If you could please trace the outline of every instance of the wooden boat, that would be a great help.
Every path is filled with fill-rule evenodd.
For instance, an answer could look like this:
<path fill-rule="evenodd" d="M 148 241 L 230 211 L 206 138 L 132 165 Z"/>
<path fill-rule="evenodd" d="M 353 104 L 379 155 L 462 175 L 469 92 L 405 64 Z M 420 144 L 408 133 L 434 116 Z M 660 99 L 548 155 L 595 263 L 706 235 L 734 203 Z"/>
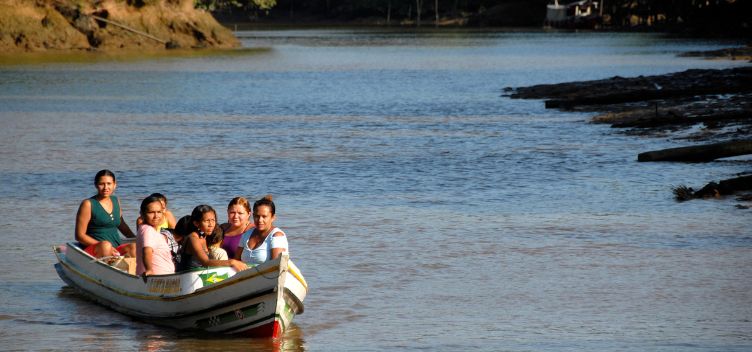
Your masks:
<path fill-rule="evenodd" d="M 546 17 L 544 23 L 544 27 L 574 29 L 592 29 L 600 25 L 603 16 L 602 11 L 603 11 L 602 0 L 598 1 L 594 0 L 581 0 L 568 3 L 563 5 L 559 4 L 559 0 L 555 0 L 553 4 L 548 4 L 547 7 Z"/>
<path fill-rule="evenodd" d="M 62 280 L 86 296 L 105 306 L 127 315 L 147 322 L 179 329 L 195 329 L 214 333 L 239 334 L 255 337 L 280 337 L 289 326 L 295 314 L 301 314 L 304 309 L 303 304 L 308 288 L 305 279 L 286 253 L 274 260 L 236 273 L 231 267 L 209 267 L 168 275 L 154 275 L 145 278 L 131 274 L 126 268 L 110 265 L 104 260 L 94 258 L 72 243 L 52 247 L 59 262 L 54 266 Z"/>

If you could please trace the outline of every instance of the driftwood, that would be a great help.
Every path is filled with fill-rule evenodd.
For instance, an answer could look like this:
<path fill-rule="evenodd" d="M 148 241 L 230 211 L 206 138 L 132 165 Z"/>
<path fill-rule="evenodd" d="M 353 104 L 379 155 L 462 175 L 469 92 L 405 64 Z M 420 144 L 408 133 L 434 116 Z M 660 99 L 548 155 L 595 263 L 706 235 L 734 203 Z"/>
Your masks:
<path fill-rule="evenodd" d="M 545 101 L 545 108 L 551 108 L 570 109 L 577 106 L 619 104 L 626 103 L 639 102 L 649 100 L 668 99 L 713 94 L 717 94 L 736 93 L 744 90 L 738 86 L 734 85 L 732 86 L 710 87 L 692 87 L 685 89 L 670 89 L 648 88 L 646 89 L 634 88 L 630 91 L 622 92 L 591 92 L 590 94 L 578 97 L 568 97 L 561 99 L 553 99 Z"/>
<path fill-rule="evenodd" d="M 698 95 L 752 92 L 752 67 L 741 67 L 721 70 L 704 70 L 694 69 L 676 73 L 656 76 L 642 76 L 631 78 L 626 78 L 618 76 L 606 79 L 589 81 L 537 85 L 528 87 L 510 88 L 505 88 L 505 94 L 512 98 L 533 99 L 547 99 L 546 108 L 569 108 L 580 105 L 599 105 L 682 97 L 693 97 Z"/>
<path fill-rule="evenodd" d="M 642 162 L 651 161 L 674 161 L 697 162 L 706 162 L 721 158 L 750 154 L 752 154 L 752 140 L 741 140 L 696 146 L 683 147 L 666 149 L 662 150 L 645 152 L 638 155 L 638 161 Z"/>
<path fill-rule="evenodd" d="M 752 154 L 752 99 L 752 66 L 720 70 L 692 70 L 656 76 L 641 76 L 632 78 L 616 77 L 598 80 L 539 85 L 515 88 L 505 87 L 503 95 L 518 99 L 545 99 L 546 107 L 580 111 L 597 111 L 601 113 L 591 120 L 595 123 L 607 123 L 616 128 L 630 128 L 626 133 L 635 134 L 657 134 L 663 136 L 666 131 L 688 131 L 677 138 L 713 141 L 735 139 L 737 141 L 646 152 L 638 155 L 638 161 L 670 161 L 705 162 L 727 157 Z M 738 191 L 752 189 L 752 175 L 733 179 L 710 183 L 698 191 L 686 186 L 680 186 L 673 189 L 677 199 L 682 200 L 697 198 L 718 197 Z M 705 128 L 693 130 L 689 127 L 703 123 Z"/>
<path fill-rule="evenodd" d="M 158 42 L 162 44 L 167 44 L 167 41 L 156 37 L 152 35 L 117 22 L 95 15 L 90 16 L 96 20 L 116 26 L 128 31 L 138 34 Z"/>
<path fill-rule="evenodd" d="M 693 188 L 685 186 L 680 186 L 673 189 L 675 195 L 677 200 L 682 201 L 698 198 L 718 198 L 724 195 L 729 195 L 741 191 L 752 190 L 752 175 L 748 175 L 730 179 L 719 181 L 721 182 L 710 182 L 698 191 L 694 191 Z"/>
<path fill-rule="evenodd" d="M 699 123 L 703 123 L 707 125 L 713 125 L 719 122 L 726 122 L 752 120 L 752 113 L 748 112 L 725 113 L 719 114 L 709 113 L 705 115 L 693 116 L 683 116 L 678 113 L 670 110 L 667 114 L 657 114 L 651 117 L 643 117 L 630 121 L 626 121 L 610 125 L 615 128 L 649 128 L 672 125 L 691 125 Z"/>

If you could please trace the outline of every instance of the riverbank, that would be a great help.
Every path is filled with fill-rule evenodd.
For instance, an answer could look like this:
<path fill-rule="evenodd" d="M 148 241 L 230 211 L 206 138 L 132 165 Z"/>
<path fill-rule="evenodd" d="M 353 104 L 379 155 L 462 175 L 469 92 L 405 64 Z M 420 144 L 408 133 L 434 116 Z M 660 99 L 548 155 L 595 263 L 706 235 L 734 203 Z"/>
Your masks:
<path fill-rule="evenodd" d="M 642 151 L 637 161 L 660 161 L 705 162 L 727 157 L 752 154 L 749 147 L 752 136 L 752 65 L 738 68 L 720 70 L 706 69 L 696 69 L 664 75 L 624 78 L 619 76 L 598 80 L 539 85 L 504 89 L 507 97 L 522 99 L 544 99 L 546 107 L 565 110 L 596 112 L 590 122 L 608 124 L 626 134 L 670 139 L 683 142 L 703 143 L 692 147 L 658 151 Z M 737 200 L 749 202 L 752 198 L 752 171 L 747 163 L 742 163 L 749 168 L 718 182 L 710 182 L 698 191 L 689 186 L 677 186 L 673 190 L 677 200 L 685 200 L 739 194 Z M 685 55 L 715 58 L 746 58 L 752 51 L 750 47 L 719 50 L 711 52 L 694 52 Z M 746 209 L 750 205 L 737 205 Z"/>
<path fill-rule="evenodd" d="M 544 26 L 552 0 L 498 0 L 478 2 L 437 2 L 353 1 L 342 2 L 332 1 L 311 1 L 277 0 L 272 8 L 261 10 L 253 6 L 219 6 L 214 9 L 215 18 L 231 24 L 254 23 L 266 25 L 327 26 L 352 26 L 441 27 L 445 26 L 464 27 L 515 27 L 540 28 Z M 605 2 L 581 2 L 583 6 L 569 9 L 571 16 L 580 11 L 580 16 L 590 13 L 588 23 L 580 27 L 585 28 L 613 31 L 639 31 L 671 33 L 696 37 L 737 38 L 750 38 L 749 16 L 743 15 L 752 12 L 751 3 L 743 1 L 717 1 L 677 4 L 632 0 L 612 0 Z M 574 1 L 559 1 L 564 5 Z"/>
<path fill-rule="evenodd" d="M 160 50 L 178 48 L 234 48 L 240 45 L 230 30 L 222 26 L 206 11 L 195 9 L 191 0 L 116 1 L 112 0 L 96 1 L 48 0 L 32 1 L 14 0 L 0 0 L 0 52 L 7 53 L 27 52 L 92 50 L 101 51 L 144 50 Z"/>

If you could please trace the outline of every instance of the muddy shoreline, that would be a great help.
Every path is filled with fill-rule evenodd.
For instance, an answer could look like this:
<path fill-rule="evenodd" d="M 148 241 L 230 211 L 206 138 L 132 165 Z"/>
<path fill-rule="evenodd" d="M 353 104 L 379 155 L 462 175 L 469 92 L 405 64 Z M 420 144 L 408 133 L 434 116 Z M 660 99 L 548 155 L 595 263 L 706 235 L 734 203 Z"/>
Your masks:
<path fill-rule="evenodd" d="M 37 52 L 104 51 L 128 51 L 209 48 L 235 48 L 241 45 L 230 30 L 219 24 L 209 12 L 195 9 L 191 0 L 156 0 L 128 1 L 106 0 L 97 1 L 53 0 L 28 1 L 24 0 L 0 0 L 0 52 L 7 54 Z"/>
<path fill-rule="evenodd" d="M 637 151 L 635 161 L 645 162 L 710 162 L 727 156 L 752 155 L 752 65 L 721 70 L 705 69 L 695 69 L 664 75 L 629 77 L 612 77 L 607 79 L 505 88 L 503 95 L 515 99 L 543 99 L 546 107 L 568 111 L 594 112 L 591 123 L 609 124 L 620 133 L 638 136 L 667 138 L 681 142 L 689 147 L 673 150 L 651 151 Z M 752 163 L 742 163 L 746 169 L 724 180 L 709 180 L 708 184 L 694 187 L 681 185 L 673 189 L 676 199 L 681 201 L 697 198 L 721 197 L 736 194 L 737 200 L 748 203 L 736 206 L 745 209 L 749 208 L 752 195 Z M 688 53 L 684 55 L 722 59 L 741 58 L 748 61 L 752 48 L 745 47 L 706 52 Z"/>

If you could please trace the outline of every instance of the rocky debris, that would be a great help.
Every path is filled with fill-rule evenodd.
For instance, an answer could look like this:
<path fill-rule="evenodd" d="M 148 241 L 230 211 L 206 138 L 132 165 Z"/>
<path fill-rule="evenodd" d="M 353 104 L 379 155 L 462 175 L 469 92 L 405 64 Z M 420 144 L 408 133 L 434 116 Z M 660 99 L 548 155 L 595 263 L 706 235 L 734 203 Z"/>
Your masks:
<path fill-rule="evenodd" d="M 545 103 L 547 108 L 559 108 L 568 109 L 580 106 L 617 104 L 664 99 L 673 99 L 700 96 L 701 95 L 752 92 L 752 67 L 746 67 L 723 70 L 705 70 L 695 69 L 671 74 L 654 76 L 641 76 L 633 78 L 625 78 L 617 76 L 607 79 L 590 81 L 540 85 L 518 88 L 506 88 L 511 98 L 538 99 L 547 99 Z"/>
<path fill-rule="evenodd" d="M 742 191 L 752 190 L 752 175 L 747 175 L 724 180 L 717 183 L 715 182 L 710 182 L 699 190 L 695 192 L 693 188 L 682 185 L 674 188 L 673 191 L 675 198 L 679 201 L 684 201 L 699 198 L 719 198 L 725 195 L 730 195 Z M 751 199 L 749 195 L 737 197 L 737 200 L 743 201 L 747 201 Z M 739 208 L 743 209 L 747 208 Z"/>
<path fill-rule="evenodd" d="M 679 56 L 684 57 L 694 57 L 717 58 L 727 59 L 734 60 L 741 60 L 752 61 L 752 46 L 744 46 L 746 47 L 730 48 L 726 48 L 718 50 L 708 51 L 693 51 L 680 54 Z"/>
<path fill-rule="evenodd" d="M 672 125 L 684 126 L 688 125 L 703 124 L 709 127 L 713 127 L 721 123 L 746 120 L 752 110 L 752 93 L 740 93 L 729 96 L 721 95 L 708 97 L 700 102 L 693 99 L 677 99 L 670 101 L 656 101 L 650 106 L 643 108 L 636 107 L 626 111 L 610 112 L 593 116 L 592 121 L 598 123 L 609 123 L 616 128 L 654 128 Z"/>
<path fill-rule="evenodd" d="M 591 120 L 595 123 L 609 123 L 614 128 L 621 128 L 629 135 L 650 135 L 680 139 L 713 142 L 710 144 L 639 153 L 638 161 L 660 161 L 705 162 L 727 157 L 752 154 L 752 66 L 721 70 L 696 69 L 664 75 L 642 76 L 632 78 L 616 77 L 599 80 L 538 85 L 528 87 L 504 88 L 504 96 L 521 99 L 544 99 L 546 107 L 566 110 L 599 112 Z M 752 189 L 752 176 L 745 176 L 709 184 L 697 191 L 683 185 L 673 189 L 677 200 L 716 197 Z M 725 51 L 707 55 L 726 56 Z"/>
<path fill-rule="evenodd" d="M 192 0 L 131 0 L 127 1 L 109 0 L 0 0 L 0 50 L 4 53 L 57 50 L 114 50 L 192 48 L 230 48 L 239 46 L 239 42 L 229 30 L 218 23 L 208 12 L 194 8 Z"/>
<path fill-rule="evenodd" d="M 641 76 L 632 78 L 616 77 L 599 80 L 540 85 L 517 88 L 505 88 L 504 94 L 513 98 L 530 99 L 545 99 L 546 107 L 568 110 L 600 112 L 591 119 L 595 123 L 607 123 L 616 128 L 627 128 L 626 134 L 665 136 L 666 131 L 673 132 L 674 138 L 705 141 L 738 139 L 749 136 L 752 132 L 752 66 L 721 70 L 705 70 L 695 69 L 671 74 L 652 76 Z M 699 131 L 693 127 L 698 125 L 703 126 Z M 690 131 L 687 135 L 676 132 Z"/>

